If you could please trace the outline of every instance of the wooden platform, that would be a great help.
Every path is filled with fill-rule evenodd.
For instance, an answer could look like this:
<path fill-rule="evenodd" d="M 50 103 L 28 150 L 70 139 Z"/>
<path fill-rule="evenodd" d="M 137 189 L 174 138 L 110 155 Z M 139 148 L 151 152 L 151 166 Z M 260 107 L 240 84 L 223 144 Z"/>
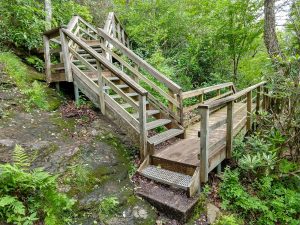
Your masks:
<path fill-rule="evenodd" d="M 163 159 L 186 165 L 194 166 L 198 167 L 200 162 L 198 158 L 200 144 L 200 140 L 198 136 L 198 133 L 201 128 L 200 126 L 200 122 L 193 125 L 189 126 L 186 131 L 186 139 L 181 140 L 175 144 L 155 153 L 153 157 L 160 159 Z M 215 157 L 215 153 L 220 153 L 225 158 L 225 152 L 219 149 L 225 149 L 226 141 L 226 123 L 220 127 L 214 130 L 210 133 L 209 138 L 209 159 Z M 246 103 L 236 103 L 234 109 L 234 135 L 238 134 L 241 129 L 245 126 L 247 113 L 246 108 Z M 227 113 L 227 109 L 228 108 L 224 107 L 219 110 L 211 114 L 209 120 L 209 126 L 211 127 L 226 119 Z M 213 165 L 213 162 L 210 162 L 211 166 Z"/>

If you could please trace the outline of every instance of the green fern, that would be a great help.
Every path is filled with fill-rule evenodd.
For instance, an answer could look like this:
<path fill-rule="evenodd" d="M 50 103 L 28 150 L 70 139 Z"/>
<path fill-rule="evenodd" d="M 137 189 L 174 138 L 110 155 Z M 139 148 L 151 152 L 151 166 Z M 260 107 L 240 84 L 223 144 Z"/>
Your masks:
<path fill-rule="evenodd" d="M 16 145 L 14 149 L 13 155 L 13 159 L 14 165 L 21 169 L 26 170 L 28 170 L 31 164 L 29 159 L 28 156 L 25 151 L 20 145 Z"/>

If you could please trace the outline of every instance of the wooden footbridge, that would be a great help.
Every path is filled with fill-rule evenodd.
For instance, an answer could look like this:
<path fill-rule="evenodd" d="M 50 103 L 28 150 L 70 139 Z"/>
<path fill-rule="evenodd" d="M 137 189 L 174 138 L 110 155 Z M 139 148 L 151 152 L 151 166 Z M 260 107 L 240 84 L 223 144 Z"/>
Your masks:
<path fill-rule="evenodd" d="M 238 92 L 233 83 L 226 83 L 184 92 L 182 88 L 141 58 L 131 50 L 131 43 L 126 32 L 114 13 L 110 13 L 103 29 L 94 27 L 78 16 L 74 16 L 67 26 L 59 27 L 44 33 L 44 45 L 47 82 L 73 82 L 77 101 L 81 93 L 88 97 L 101 111 L 103 115 L 107 115 L 124 129 L 139 146 L 142 163 L 138 171 L 142 175 L 157 182 L 162 183 L 185 190 L 188 196 L 193 196 L 200 189 L 200 184 L 208 180 L 208 173 L 220 165 L 223 160 L 231 157 L 233 139 L 238 133 L 249 131 L 252 127 L 254 114 L 268 107 L 267 91 L 265 82 L 259 83 Z"/>

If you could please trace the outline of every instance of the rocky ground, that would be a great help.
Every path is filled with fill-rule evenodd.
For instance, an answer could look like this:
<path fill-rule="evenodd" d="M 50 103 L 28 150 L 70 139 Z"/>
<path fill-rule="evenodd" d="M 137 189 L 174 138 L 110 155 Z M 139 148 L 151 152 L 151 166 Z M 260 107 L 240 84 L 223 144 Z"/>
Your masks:
<path fill-rule="evenodd" d="M 26 97 L 20 92 L 15 83 L 3 70 L 3 65 L 0 64 L 0 163 L 12 162 L 12 155 L 16 144 L 22 146 L 30 158 L 32 168 L 41 167 L 53 174 L 58 174 L 59 187 L 60 191 L 77 200 L 75 207 L 74 224 L 88 225 L 93 224 L 124 225 L 181 225 L 178 221 L 169 219 L 160 213 L 147 202 L 134 195 L 135 185 L 139 185 L 139 176 L 133 176 L 139 163 L 137 155 L 138 149 L 133 146 L 129 138 L 112 121 L 101 115 L 101 113 L 87 102 L 83 101 L 80 107 L 74 105 L 73 101 L 65 94 L 59 95 L 48 87 L 53 96 L 49 101 L 61 101 L 60 107 L 53 111 L 40 110 L 33 108 L 29 109 L 25 105 Z M 207 223 L 206 217 L 203 213 L 203 209 L 199 209 L 189 224 L 203 225 Z M 215 215 L 215 210 L 208 209 L 208 213 Z M 51 105 L 57 105 L 57 102 L 50 102 Z"/>
<path fill-rule="evenodd" d="M 147 203 L 134 195 L 134 187 L 129 177 L 135 171 L 134 159 L 136 150 L 131 144 L 125 134 L 121 132 L 117 126 L 109 121 L 99 113 L 86 106 L 76 108 L 72 102 L 66 103 L 55 111 L 48 112 L 34 109 L 27 112 L 23 106 L 24 97 L 9 77 L 1 71 L 0 76 L 0 163 L 11 162 L 13 150 L 16 144 L 21 145 L 30 157 L 32 161 L 32 167 L 43 167 L 48 171 L 54 174 L 59 174 L 60 190 L 77 199 L 76 208 L 75 224 L 123 224 L 147 224 L 151 225 L 156 223 L 158 212 Z M 103 205 L 112 203 L 113 207 Z"/>

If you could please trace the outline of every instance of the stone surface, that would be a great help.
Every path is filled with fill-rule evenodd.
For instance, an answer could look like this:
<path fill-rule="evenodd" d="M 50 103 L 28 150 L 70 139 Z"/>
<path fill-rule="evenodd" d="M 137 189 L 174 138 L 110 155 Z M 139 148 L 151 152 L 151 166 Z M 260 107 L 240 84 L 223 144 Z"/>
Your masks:
<path fill-rule="evenodd" d="M 146 179 L 142 179 L 144 180 L 140 180 L 139 187 L 136 191 L 137 194 L 148 201 L 154 206 L 161 212 L 170 218 L 175 219 L 184 224 L 190 216 L 198 200 L 198 197 L 188 198 L 184 191 L 167 187 L 153 182 Z"/>
<path fill-rule="evenodd" d="M 209 224 L 213 224 L 218 216 L 220 212 L 220 209 L 214 205 L 210 203 L 208 203 L 207 206 L 207 219 Z"/>
<path fill-rule="evenodd" d="M 1 139 L 0 142 L 0 146 L 9 148 L 13 148 L 15 146 L 16 142 L 15 140 L 9 139 Z"/>
<path fill-rule="evenodd" d="M 135 153 L 130 138 L 119 131 L 119 127 L 97 112 L 93 112 L 94 117 L 89 121 L 82 120 L 82 116 L 76 116 L 69 118 L 62 117 L 63 111 L 56 111 L 48 112 L 35 109 L 26 112 L 17 101 L 24 101 L 24 97 L 18 91 L 14 85 L 7 85 L 8 81 L 0 73 L 0 100 L 2 118 L 0 120 L 0 163 L 11 162 L 13 150 L 16 143 L 20 144 L 32 160 L 32 168 L 41 167 L 54 174 L 59 174 L 59 190 L 77 200 L 75 211 L 77 215 L 73 222 L 77 224 L 89 225 L 94 224 L 104 224 L 99 217 L 99 205 L 104 198 L 115 197 L 119 203 L 116 213 L 105 219 L 105 224 L 150 225 L 154 224 L 157 217 L 156 210 L 152 208 L 150 204 L 134 196 L 134 186 L 129 177 L 129 170 L 133 168 L 131 158 Z M 9 97 L 7 93 L 13 93 Z M 90 117 L 87 113 L 84 117 Z M 4 82 L 6 87 L 1 86 Z"/>

